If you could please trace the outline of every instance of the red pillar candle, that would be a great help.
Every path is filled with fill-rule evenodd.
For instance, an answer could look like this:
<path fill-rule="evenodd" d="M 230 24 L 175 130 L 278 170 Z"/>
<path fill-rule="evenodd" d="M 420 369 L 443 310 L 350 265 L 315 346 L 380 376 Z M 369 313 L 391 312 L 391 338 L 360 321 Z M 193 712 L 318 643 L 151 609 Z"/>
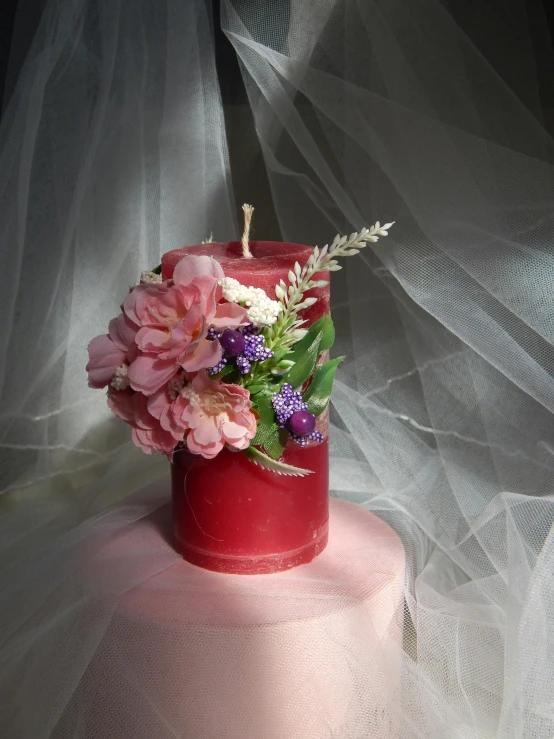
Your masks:
<path fill-rule="evenodd" d="M 328 417 L 326 411 L 317 419 L 317 427 L 323 434 L 325 441 L 302 447 L 289 439 L 281 460 L 287 464 L 311 470 L 313 474 L 303 477 L 284 476 L 257 466 L 242 454 L 225 449 L 212 460 L 182 450 L 175 453 L 171 467 L 172 477 L 173 524 L 175 546 L 186 560 L 204 568 L 221 572 L 251 574 L 277 572 L 312 561 L 326 546 L 328 534 Z M 210 243 L 173 250 L 162 257 L 162 278 L 171 279 L 175 265 L 185 255 L 209 255 L 219 262 L 226 276 L 234 278 L 245 285 L 264 289 L 270 298 L 275 299 L 275 285 L 282 279 L 288 281 L 287 275 L 297 261 L 302 265 L 309 259 L 314 247 L 288 243 L 254 241 L 249 243 L 253 259 L 243 257 L 241 242 Z M 299 314 L 311 324 L 329 311 L 329 285 L 309 291 L 306 296 L 318 297 L 317 302 Z M 318 278 L 329 279 L 328 273 L 321 273 Z"/>

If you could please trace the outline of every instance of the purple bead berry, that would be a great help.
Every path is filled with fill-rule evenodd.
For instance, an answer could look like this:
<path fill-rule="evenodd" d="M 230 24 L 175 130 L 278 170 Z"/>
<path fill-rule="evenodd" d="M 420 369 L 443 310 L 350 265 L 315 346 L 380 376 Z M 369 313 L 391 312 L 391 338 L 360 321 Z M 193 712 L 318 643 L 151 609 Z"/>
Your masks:
<path fill-rule="evenodd" d="M 207 338 L 211 340 L 219 339 L 222 333 L 222 332 L 212 327 L 210 329 L 209 327 L 207 334 Z"/>
<path fill-rule="evenodd" d="M 287 425 L 292 434 L 296 436 L 303 437 L 308 435 L 314 432 L 316 420 L 314 415 L 305 410 L 300 410 L 293 413 L 288 420 Z"/>
<path fill-rule="evenodd" d="M 245 342 L 244 355 L 247 360 L 251 362 L 256 361 L 263 361 L 273 356 L 273 351 L 269 349 L 265 346 L 265 338 L 261 335 L 250 334 L 245 335 Z"/>
<path fill-rule="evenodd" d="M 237 356 L 236 361 L 236 365 L 239 370 L 241 374 L 246 374 L 250 371 L 251 367 L 251 362 L 242 354 Z"/>
<path fill-rule="evenodd" d="M 218 364 L 211 368 L 207 368 L 207 374 L 211 376 L 215 375 L 222 371 L 225 366 L 226 366 L 227 362 L 225 358 L 222 358 Z"/>
<path fill-rule="evenodd" d="M 245 338 L 238 330 L 228 329 L 223 332 L 219 340 L 226 357 L 234 357 L 243 352 L 245 348 Z"/>
<path fill-rule="evenodd" d="M 280 392 L 274 394 L 272 398 L 272 403 L 277 419 L 278 424 L 280 428 L 285 428 L 290 417 L 296 412 L 308 410 L 308 405 L 302 401 L 302 397 L 300 392 L 294 391 L 290 384 L 287 383 L 282 386 Z"/>

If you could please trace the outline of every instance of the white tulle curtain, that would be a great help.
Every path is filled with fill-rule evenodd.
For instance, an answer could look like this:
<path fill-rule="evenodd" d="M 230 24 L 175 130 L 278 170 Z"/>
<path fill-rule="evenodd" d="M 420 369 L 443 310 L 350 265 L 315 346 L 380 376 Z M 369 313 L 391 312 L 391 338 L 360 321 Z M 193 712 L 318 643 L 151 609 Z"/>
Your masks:
<path fill-rule="evenodd" d="M 386 518 L 402 535 L 409 557 L 401 736 L 452 736 L 547 737 L 554 732 L 551 683 L 553 620 L 551 585 L 554 374 L 552 283 L 554 273 L 552 140 L 542 125 L 540 78 L 552 57 L 538 3 L 528 13 L 523 3 L 486 4 L 478 21 L 455 3 L 372 1 L 292 2 L 284 24 L 268 22 L 269 5 L 225 2 L 222 23 L 241 61 L 284 236 L 296 239 L 358 227 L 379 217 L 398 221 L 388 242 L 375 247 L 375 256 L 350 264 L 333 312 L 349 359 L 336 386 L 333 462 L 335 493 L 365 505 Z M 491 25 L 495 38 L 479 49 L 455 19 L 461 9 L 467 23 Z"/>
<path fill-rule="evenodd" d="M 551 737 L 554 733 L 553 475 L 554 471 L 554 302 L 553 143 L 546 129 L 552 50 L 539 2 L 490 1 L 470 12 L 465 4 L 430 0 L 296 0 L 286 3 L 223 0 L 221 24 L 238 55 L 284 239 L 320 244 L 379 219 L 397 221 L 388 239 L 347 265 L 334 284 L 334 316 L 339 330 L 338 351 L 346 356 L 333 398 L 332 494 L 357 502 L 384 517 L 402 536 L 408 562 L 401 702 L 393 707 L 399 737 Z M 87 385 L 83 369 L 88 339 L 103 330 L 127 288 L 168 249 L 207 237 L 231 238 L 237 230 L 223 115 L 215 67 L 210 5 L 204 2 L 69 0 L 48 3 L 3 121 L 0 137 L 2 238 L 0 313 L 2 540 L 5 582 L 10 584 L 10 563 L 49 540 L 56 556 L 54 534 L 167 474 L 163 460 L 143 458 Z M 8 651 L 14 618 L 27 624 L 37 605 L 23 596 L 18 611 L 5 613 Z M 18 665 L 11 662 L 0 678 L 15 681 Z M 71 612 L 68 590 L 60 601 Z M 29 626 L 28 643 L 39 638 Z"/>
<path fill-rule="evenodd" d="M 161 460 L 145 459 L 135 454 L 125 429 L 115 423 L 99 397 L 87 388 L 83 372 L 89 338 L 103 331 L 142 269 L 156 266 L 163 251 L 206 238 L 212 230 L 216 237 L 228 238 L 235 232 L 235 215 L 221 102 L 215 67 L 211 8 L 204 2 L 94 2 L 90 1 L 48 2 L 4 117 L 1 134 L 2 288 L 0 292 L 0 356 L 2 475 L 3 507 L 18 514 L 3 543 L 30 531 L 28 522 L 19 523 L 22 500 L 34 526 L 44 530 L 48 520 L 75 522 L 166 470 Z M 19 53 L 18 39 L 29 33 L 26 2 L 21 3 L 16 21 L 13 55 Z"/>

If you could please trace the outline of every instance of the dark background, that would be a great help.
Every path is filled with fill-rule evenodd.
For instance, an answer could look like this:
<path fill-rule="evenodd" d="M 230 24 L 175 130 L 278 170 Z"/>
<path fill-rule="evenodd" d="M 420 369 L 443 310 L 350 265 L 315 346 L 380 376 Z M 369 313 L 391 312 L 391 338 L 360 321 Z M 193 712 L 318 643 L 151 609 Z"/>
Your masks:
<path fill-rule="evenodd" d="M 269 184 L 261 150 L 257 142 L 253 121 L 234 48 L 219 27 L 220 0 L 212 0 L 213 20 L 217 65 L 223 102 L 233 183 L 237 205 L 249 201 L 252 191 L 256 191 L 257 209 L 253 234 L 261 238 L 278 240 L 281 236 L 273 207 Z M 505 10 L 502 0 L 440 0 L 494 69 L 495 68 L 519 98 L 525 103 L 527 70 L 522 70 L 518 62 L 516 47 L 494 33 L 494 22 Z M 46 0 L 26 1 L 20 5 L 25 11 L 24 23 L 14 23 L 19 0 L 0 0 L 0 90 L 1 112 L 5 107 L 13 91 L 16 79 L 39 23 Z M 542 111 L 535 111 L 542 119 L 547 129 L 554 136 L 554 0 L 526 0 L 529 28 L 524 30 L 525 34 L 531 33 L 540 94 Z M 284 7 L 289 0 L 238 0 L 237 4 L 254 2 L 262 4 L 280 2 Z"/>

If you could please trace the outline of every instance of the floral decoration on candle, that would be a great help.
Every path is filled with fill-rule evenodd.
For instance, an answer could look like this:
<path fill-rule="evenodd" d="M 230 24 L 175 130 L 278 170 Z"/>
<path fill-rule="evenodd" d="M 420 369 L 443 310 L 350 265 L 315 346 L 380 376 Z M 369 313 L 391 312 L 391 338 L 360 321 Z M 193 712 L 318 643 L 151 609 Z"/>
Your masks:
<path fill-rule="evenodd" d="M 107 388 L 109 409 L 132 427 L 132 441 L 146 453 L 162 452 L 171 460 L 175 450 L 186 447 L 190 453 L 213 459 L 224 447 L 246 454 L 251 461 L 283 475 L 309 475 L 310 470 L 285 464 L 281 458 L 288 440 L 303 447 L 324 441 L 315 420 L 329 406 L 336 369 L 344 357 L 322 361 L 335 340 L 331 315 L 325 315 L 307 328 L 301 312 L 318 300 L 305 294 L 329 283 L 318 278 L 318 273 L 340 270 L 337 258 L 357 254 L 360 249 L 384 236 L 393 223 L 377 224 L 346 237 L 337 235 L 331 245 L 314 249 L 304 266 L 296 262 L 286 281 L 276 284 L 274 297 L 225 275 L 218 261 L 208 256 L 187 255 L 177 263 L 171 280 L 163 280 L 159 268 L 143 273 L 122 304 L 120 314 L 110 322 L 107 334 L 96 337 L 89 344 L 88 380 L 90 388 Z"/>

